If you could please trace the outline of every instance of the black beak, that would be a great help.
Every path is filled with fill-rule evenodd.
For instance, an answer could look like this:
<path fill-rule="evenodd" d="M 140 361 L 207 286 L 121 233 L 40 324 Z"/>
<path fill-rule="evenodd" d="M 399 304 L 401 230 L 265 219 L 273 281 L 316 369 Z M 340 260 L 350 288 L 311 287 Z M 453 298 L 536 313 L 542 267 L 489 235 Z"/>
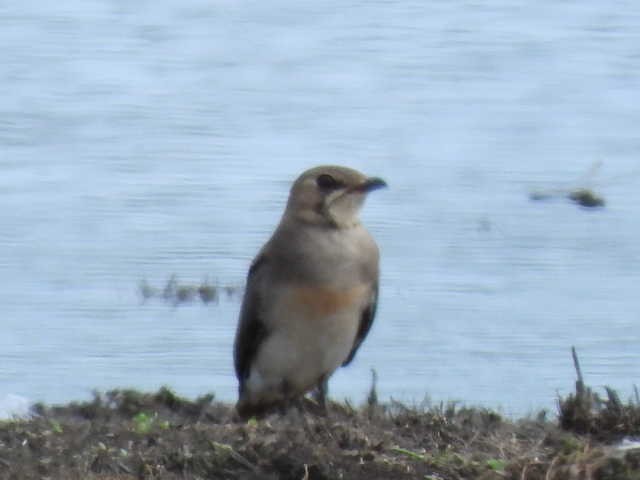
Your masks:
<path fill-rule="evenodd" d="M 362 183 L 354 187 L 352 191 L 357 191 L 367 193 L 378 189 L 387 187 L 387 183 L 379 177 L 375 177 L 368 178 Z"/>

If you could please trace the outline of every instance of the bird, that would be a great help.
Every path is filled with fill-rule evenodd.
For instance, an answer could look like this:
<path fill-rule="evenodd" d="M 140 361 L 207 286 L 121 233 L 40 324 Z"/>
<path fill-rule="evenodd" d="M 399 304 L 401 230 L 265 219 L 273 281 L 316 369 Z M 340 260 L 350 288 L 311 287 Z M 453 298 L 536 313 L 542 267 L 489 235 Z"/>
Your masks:
<path fill-rule="evenodd" d="M 273 234 L 254 259 L 249 269 L 234 342 L 234 366 L 239 385 L 236 409 L 241 419 L 264 415 L 278 408 L 282 411 L 299 402 L 310 391 L 315 389 L 317 402 L 325 412 L 329 377 L 341 366 L 349 365 L 371 329 L 377 309 L 379 285 L 379 248 L 371 235 L 360 222 L 358 214 L 368 193 L 388 185 L 380 177 L 369 177 L 356 170 L 342 166 L 326 165 L 305 170 L 293 183 L 283 215 Z"/>

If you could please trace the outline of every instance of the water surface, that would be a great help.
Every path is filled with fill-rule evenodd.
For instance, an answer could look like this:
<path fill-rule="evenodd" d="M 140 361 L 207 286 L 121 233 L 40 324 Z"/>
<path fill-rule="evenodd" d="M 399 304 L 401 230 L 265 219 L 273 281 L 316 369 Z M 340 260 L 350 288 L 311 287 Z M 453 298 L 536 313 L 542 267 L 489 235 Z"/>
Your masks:
<path fill-rule="evenodd" d="M 334 376 L 332 394 L 359 402 L 366 396 L 372 367 L 378 371 L 380 396 L 412 401 L 457 399 L 520 413 L 554 404 L 556 393 L 567 393 L 575 381 L 569 346 L 577 346 L 588 384 L 615 386 L 628 395 L 640 369 L 640 310 L 636 291 L 640 278 L 639 173 L 640 161 L 640 3 L 620 2 L 614 10 L 600 2 L 404 2 L 182 1 L 139 2 L 75 0 L 59 5 L 30 1 L 0 5 L 0 169 L 0 273 L 0 302 L 0 394 L 54 402 L 87 397 L 92 388 L 173 386 L 179 393 L 193 396 L 212 390 L 224 401 L 236 398 L 230 350 L 240 301 L 223 299 L 217 304 L 170 305 L 161 301 L 142 302 L 136 286 L 143 279 L 160 286 L 174 273 L 182 281 L 242 285 L 249 262 L 279 220 L 291 181 L 304 169 L 320 163 L 345 164 L 385 178 L 392 188 L 372 194 L 362 215 L 382 250 L 381 300 L 376 324 L 353 365 Z M 607 199 L 606 209 L 590 211 L 562 199 L 541 203 L 528 200 L 529 190 L 577 187 L 591 186 Z M 588 179 L 582 175 L 599 159 L 603 167 Z"/>

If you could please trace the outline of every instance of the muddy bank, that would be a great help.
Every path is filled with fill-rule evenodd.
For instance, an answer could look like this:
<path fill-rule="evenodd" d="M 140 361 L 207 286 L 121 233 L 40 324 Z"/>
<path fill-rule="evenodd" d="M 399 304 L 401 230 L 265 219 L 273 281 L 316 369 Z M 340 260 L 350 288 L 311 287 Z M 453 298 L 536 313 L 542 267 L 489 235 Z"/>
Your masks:
<path fill-rule="evenodd" d="M 142 393 L 131 390 L 118 390 L 96 395 L 92 401 L 58 406 L 35 405 L 32 419 L 0 422 L 0 479 L 307 479 L 428 479 L 432 480 L 491 479 L 543 480 L 592 479 L 640 480 L 640 449 L 619 450 L 611 446 L 640 426 L 632 423 L 626 426 L 632 431 L 595 432 L 598 420 L 589 423 L 587 431 L 573 432 L 562 428 L 562 421 L 543 417 L 511 421 L 489 410 L 442 405 L 428 408 L 416 408 L 398 404 L 379 405 L 373 401 L 362 407 L 333 403 L 326 417 L 293 410 L 284 415 L 275 414 L 262 420 L 238 421 L 232 406 L 216 402 L 212 394 L 193 400 L 182 399 L 164 387 L 156 393 Z M 593 410 L 589 414 L 598 417 L 599 413 Z"/>

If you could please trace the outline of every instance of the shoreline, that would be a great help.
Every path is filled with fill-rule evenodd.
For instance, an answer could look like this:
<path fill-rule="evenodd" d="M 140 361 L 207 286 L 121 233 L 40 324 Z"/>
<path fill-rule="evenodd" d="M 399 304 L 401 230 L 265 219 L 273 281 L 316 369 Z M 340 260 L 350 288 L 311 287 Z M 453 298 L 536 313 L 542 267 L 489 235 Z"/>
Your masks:
<path fill-rule="evenodd" d="M 640 480 L 640 445 L 628 440 L 640 434 L 640 404 L 621 402 L 614 391 L 608 389 L 606 398 L 601 398 L 578 381 L 575 393 L 559 400 L 558 419 L 544 415 L 511 420 L 489 409 L 459 406 L 451 403 L 422 408 L 394 402 L 378 404 L 373 388 L 366 404 L 356 407 L 347 402 L 331 402 L 327 416 L 297 410 L 240 423 L 232 404 L 217 402 L 213 393 L 191 400 L 179 397 L 166 386 L 151 394 L 129 389 L 94 394 L 93 400 L 59 405 L 34 404 L 31 417 L 0 421 L 0 479 L 60 478 L 93 480 L 222 478 L 227 479 L 400 479 L 459 480 L 466 479 L 563 480 L 584 478 L 626 480 Z"/>

